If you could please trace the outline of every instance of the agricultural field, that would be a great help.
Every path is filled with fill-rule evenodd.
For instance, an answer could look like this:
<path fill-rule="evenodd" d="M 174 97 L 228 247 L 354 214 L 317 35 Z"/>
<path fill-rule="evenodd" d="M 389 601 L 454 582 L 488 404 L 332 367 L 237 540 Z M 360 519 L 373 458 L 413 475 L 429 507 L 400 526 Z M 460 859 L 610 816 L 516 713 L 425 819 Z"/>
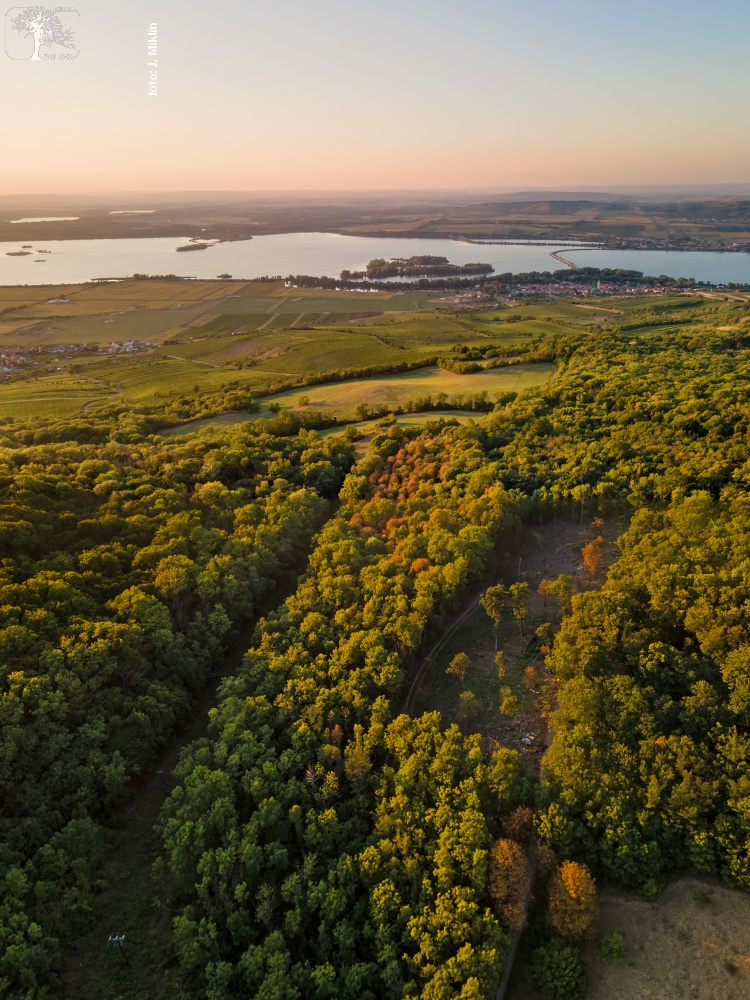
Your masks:
<path fill-rule="evenodd" d="M 0 348 L 23 348 L 82 343 L 103 344 L 134 339 L 158 341 L 198 318 L 210 308 L 214 300 L 237 294 L 245 285 L 239 282 L 164 282 L 150 281 L 129 281 L 72 286 L 0 287 Z"/>
<path fill-rule="evenodd" d="M 71 415 L 107 401 L 113 394 L 114 390 L 89 378 L 64 374 L 57 374 L 42 377 L 37 379 L 13 383 L 0 387 L 0 411 L 2 415 L 23 418 L 38 416 L 54 417 Z"/>
<path fill-rule="evenodd" d="M 418 362 L 449 352 L 456 343 L 482 349 L 492 344 L 511 355 L 534 341 L 551 342 L 558 336 L 603 329 L 656 332 L 685 326 L 727 329 L 742 326 L 742 304 L 694 295 L 608 299 L 604 302 L 550 301 L 466 309 L 447 306 L 440 293 L 424 291 L 364 294 L 286 288 L 281 282 L 206 282 L 154 280 L 37 288 L 0 288 L 0 352 L 17 353 L 0 385 L 0 415 L 22 416 L 53 414 L 63 399 L 66 413 L 115 398 L 134 405 L 196 393 L 212 393 L 235 385 L 268 395 L 300 379 L 336 370 Z M 474 379 L 431 371 L 355 384 L 319 387 L 278 398 L 283 406 L 294 406 L 300 394 L 309 394 L 311 407 L 335 407 L 342 418 L 351 417 L 358 401 L 391 406 L 418 394 L 517 391 L 542 382 L 552 371 L 535 367 L 482 373 Z M 122 346 L 133 340 L 138 343 L 125 354 Z"/>
<path fill-rule="evenodd" d="M 83 343 L 99 345 L 137 340 L 159 343 L 165 337 L 180 330 L 205 310 L 205 306 L 189 305 L 183 308 L 174 306 L 166 309 L 128 309 L 114 313 L 68 316 L 29 320 L 16 318 L 12 329 L 0 334 L 0 347 L 12 347 L 21 342 L 25 348 Z"/>
<path fill-rule="evenodd" d="M 327 329 L 293 330 L 285 329 L 277 332 L 272 330 L 251 334 L 238 331 L 225 336 L 162 345 L 160 353 L 216 365 L 235 363 L 241 367 L 248 363 L 254 364 L 259 371 L 295 376 L 309 374 L 316 371 L 330 371 L 345 368 L 359 368 L 371 365 L 420 360 L 426 356 L 426 350 L 405 351 L 382 342 L 366 333 L 355 330 Z"/>
<path fill-rule="evenodd" d="M 311 288 L 289 288 L 278 282 L 251 282 L 233 295 L 236 300 L 231 308 L 236 312 L 260 308 L 262 300 L 270 298 L 283 301 L 286 311 L 294 312 L 301 304 L 308 311 L 324 312 L 365 311 L 379 312 L 396 310 L 409 311 L 428 308 L 444 293 L 425 290 L 403 291 L 334 291 Z M 230 311 L 222 307 L 220 311 Z"/>
<path fill-rule="evenodd" d="M 247 283 L 234 281 L 152 281 L 133 280 L 75 285 L 25 286 L 0 286 L 0 315 L 24 309 L 24 315 L 53 316 L 83 315 L 113 311 L 126 307 L 157 309 L 172 306 L 212 302 L 241 292 Z M 66 299 L 70 301 L 49 303 L 48 299 Z"/>
<path fill-rule="evenodd" d="M 107 380 L 112 387 L 125 401 L 140 402 L 188 393 L 207 391 L 223 387 L 228 380 L 226 371 L 177 359 L 170 359 L 151 355 L 138 358 L 121 357 L 89 365 L 85 369 L 92 377 Z M 232 382 L 236 384 L 263 385 L 264 379 L 252 370 L 232 373 Z M 0 388 L 0 401 L 3 392 Z"/>

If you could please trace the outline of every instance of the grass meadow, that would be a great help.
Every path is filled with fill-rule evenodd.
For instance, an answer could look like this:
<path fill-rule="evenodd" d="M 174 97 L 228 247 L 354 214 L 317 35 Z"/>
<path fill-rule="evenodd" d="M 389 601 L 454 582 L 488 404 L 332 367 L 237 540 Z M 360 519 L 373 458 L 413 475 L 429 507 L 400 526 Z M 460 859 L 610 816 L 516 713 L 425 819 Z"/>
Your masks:
<path fill-rule="evenodd" d="M 487 392 L 490 400 L 502 393 L 512 391 L 519 392 L 542 384 L 553 376 L 555 369 L 552 363 L 517 364 L 508 368 L 486 369 L 473 375 L 458 375 L 433 366 L 405 373 L 365 379 L 357 379 L 291 390 L 265 398 L 262 402 L 261 415 L 271 415 L 267 405 L 272 402 L 280 404 L 282 410 L 300 408 L 300 399 L 307 398 L 306 408 L 332 410 L 342 419 L 350 419 L 355 416 L 356 407 L 363 402 L 373 406 L 380 404 L 390 408 L 402 405 L 409 399 L 442 393 L 452 396 Z"/>

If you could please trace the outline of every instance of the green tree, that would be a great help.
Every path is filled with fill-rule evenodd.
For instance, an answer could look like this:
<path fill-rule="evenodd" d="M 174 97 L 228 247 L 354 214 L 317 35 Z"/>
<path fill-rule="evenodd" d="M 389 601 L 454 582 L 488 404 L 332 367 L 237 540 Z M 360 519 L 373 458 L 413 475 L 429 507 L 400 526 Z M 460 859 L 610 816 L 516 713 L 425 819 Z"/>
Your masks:
<path fill-rule="evenodd" d="M 531 976 L 536 986 L 547 1000 L 584 1000 L 587 994 L 587 979 L 585 966 L 579 952 L 574 948 L 559 939 L 554 939 L 550 942 L 538 948 L 533 952 L 530 967 Z"/>

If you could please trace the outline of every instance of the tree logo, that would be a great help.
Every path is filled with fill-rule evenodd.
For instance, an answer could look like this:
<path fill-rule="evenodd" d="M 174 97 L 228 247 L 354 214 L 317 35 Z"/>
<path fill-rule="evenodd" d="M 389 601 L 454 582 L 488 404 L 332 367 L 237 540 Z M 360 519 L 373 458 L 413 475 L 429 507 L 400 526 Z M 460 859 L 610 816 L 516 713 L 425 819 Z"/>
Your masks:
<path fill-rule="evenodd" d="M 6 54 L 13 60 L 39 61 L 70 60 L 76 58 L 79 52 L 77 40 L 79 13 L 74 8 L 66 7 L 49 8 L 41 5 L 11 7 L 6 14 Z"/>

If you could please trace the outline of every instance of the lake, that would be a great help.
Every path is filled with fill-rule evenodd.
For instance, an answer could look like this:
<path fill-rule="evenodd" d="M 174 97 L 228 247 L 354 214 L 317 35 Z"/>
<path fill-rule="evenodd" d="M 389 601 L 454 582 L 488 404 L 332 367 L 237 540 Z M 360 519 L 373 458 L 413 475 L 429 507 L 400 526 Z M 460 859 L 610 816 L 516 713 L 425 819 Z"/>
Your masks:
<path fill-rule="evenodd" d="M 750 283 L 750 253 L 731 253 L 584 249 L 584 245 L 571 243 L 480 245 L 445 239 L 356 237 L 327 233 L 291 233 L 255 237 L 251 240 L 216 244 L 207 249 L 176 254 L 176 247 L 185 245 L 191 236 L 175 238 L 34 241 L 29 256 L 6 256 L 19 251 L 24 241 L 0 243 L 0 285 L 78 283 L 97 278 L 128 277 L 134 273 L 163 274 L 173 273 L 185 277 L 214 278 L 224 272 L 240 279 L 296 274 L 337 277 L 342 269 L 361 270 L 370 259 L 430 255 L 446 256 L 452 264 L 483 262 L 492 264 L 497 273 L 554 270 L 562 266 L 549 255 L 555 250 L 581 266 L 632 268 L 654 276 L 662 274 L 721 283 L 732 281 Z"/>

